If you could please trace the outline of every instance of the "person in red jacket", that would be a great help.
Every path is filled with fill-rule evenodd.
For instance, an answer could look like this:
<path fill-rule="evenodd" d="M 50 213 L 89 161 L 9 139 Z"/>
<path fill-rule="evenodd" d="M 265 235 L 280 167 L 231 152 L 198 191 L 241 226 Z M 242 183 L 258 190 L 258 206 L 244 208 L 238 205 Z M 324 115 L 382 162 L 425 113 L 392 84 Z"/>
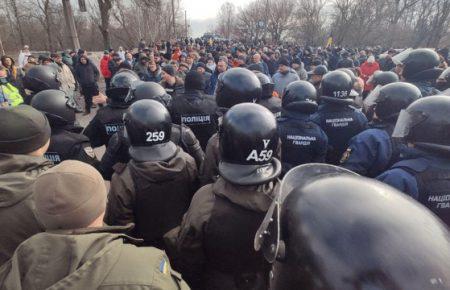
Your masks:
<path fill-rule="evenodd" d="M 375 61 L 375 57 L 372 55 L 367 58 L 367 59 L 360 67 L 361 74 L 360 76 L 364 81 L 364 95 L 367 95 L 373 88 L 372 84 L 367 83 L 368 79 L 373 75 L 375 71 L 380 70 L 380 66 L 379 66 L 378 62 Z"/>
<path fill-rule="evenodd" d="M 108 51 L 106 49 L 102 58 L 100 61 L 100 69 L 101 73 L 105 80 L 106 88 L 107 89 L 108 89 L 110 85 L 110 81 L 112 77 L 112 74 L 110 70 L 109 69 L 108 64 L 111 59 L 111 57 Z"/>

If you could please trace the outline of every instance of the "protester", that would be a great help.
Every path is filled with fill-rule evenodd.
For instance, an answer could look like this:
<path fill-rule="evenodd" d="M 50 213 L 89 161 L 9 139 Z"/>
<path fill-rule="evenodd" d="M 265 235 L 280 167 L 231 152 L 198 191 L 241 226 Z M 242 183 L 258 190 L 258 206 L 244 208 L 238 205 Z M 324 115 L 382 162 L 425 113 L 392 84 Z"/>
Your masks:
<path fill-rule="evenodd" d="M 99 92 L 98 88 L 99 72 L 97 68 L 85 55 L 80 57 L 79 62 L 75 68 L 76 72 L 76 76 L 77 80 L 81 87 L 81 93 L 83 94 L 85 102 L 85 110 L 84 114 L 87 115 L 91 113 L 91 108 L 93 105 L 92 100 L 93 96 L 97 96 Z"/>
<path fill-rule="evenodd" d="M 108 51 L 106 50 L 105 50 L 102 57 L 100 61 L 100 71 L 105 81 L 105 85 L 107 90 L 109 87 L 112 76 L 112 74 L 110 70 L 109 69 L 109 61 L 111 60 L 111 56 L 110 56 Z"/>
<path fill-rule="evenodd" d="M 279 60 L 279 65 L 278 72 L 273 75 L 273 79 L 275 86 L 274 90 L 276 91 L 279 96 L 283 95 L 284 89 L 291 83 L 300 79 L 296 72 L 292 69 L 290 68 L 290 64 L 288 60 L 285 58 L 283 58 Z"/>
<path fill-rule="evenodd" d="M 168 93 L 172 95 L 175 95 L 177 91 L 181 91 L 184 87 L 184 83 L 182 79 L 177 76 L 176 77 L 176 72 L 175 68 L 171 65 L 167 65 L 162 68 L 162 72 L 161 77 L 162 79 L 160 83 L 163 88 L 165 88 Z"/>
<path fill-rule="evenodd" d="M 61 83 L 61 90 L 65 92 L 66 94 L 72 98 L 76 87 L 76 82 L 73 74 L 69 67 L 65 64 L 63 62 L 61 55 L 57 54 L 52 54 L 51 57 L 56 65 L 58 66 L 58 71 L 59 79 Z"/>
<path fill-rule="evenodd" d="M 15 62 L 12 57 L 10 57 L 5 55 L 1 57 L 1 63 L 3 67 L 7 70 L 7 78 L 9 82 L 17 86 L 21 84 L 20 83 L 22 76 L 22 70 L 18 68 L 15 66 Z"/>
<path fill-rule="evenodd" d="M 0 108 L 9 107 L 9 106 L 14 107 L 15 107 L 23 103 L 23 99 L 20 93 L 18 88 L 17 88 L 8 80 L 7 71 L 5 68 L 0 67 Z"/>
<path fill-rule="evenodd" d="M 20 69 L 24 68 L 24 67 L 27 63 L 28 62 L 28 58 L 31 54 L 30 50 L 28 45 L 24 45 L 23 49 L 21 50 L 20 51 L 18 61 L 18 66 Z"/>
<path fill-rule="evenodd" d="M 51 129 L 48 121 L 42 113 L 29 106 L 25 105 L 13 108 L 0 109 L 0 123 L 3 127 L 0 131 L 0 223 L 3 233 L 0 237 L 0 264 L 5 263 L 12 255 L 17 246 L 25 240 L 35 234 L 44 230 L 41 225 L 36 219 L 34 207 L 32 186 L 39 174 L 51 167 L 52 163 L 43 157 L 49 145 Z"/>

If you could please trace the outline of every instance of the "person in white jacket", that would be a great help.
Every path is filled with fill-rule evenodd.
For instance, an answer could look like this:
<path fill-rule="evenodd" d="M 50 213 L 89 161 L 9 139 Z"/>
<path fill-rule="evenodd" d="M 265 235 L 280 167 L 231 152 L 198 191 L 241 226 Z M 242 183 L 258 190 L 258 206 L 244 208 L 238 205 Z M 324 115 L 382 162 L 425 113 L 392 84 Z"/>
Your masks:
<path fill-rule="evenodd" d="M 30 50 L 28 45 L 25 45 L 21 51 L 20 51 L 18 59 L 18 67 L 21 69 L 26 65 L 28 58 L 31 54 Z"/>

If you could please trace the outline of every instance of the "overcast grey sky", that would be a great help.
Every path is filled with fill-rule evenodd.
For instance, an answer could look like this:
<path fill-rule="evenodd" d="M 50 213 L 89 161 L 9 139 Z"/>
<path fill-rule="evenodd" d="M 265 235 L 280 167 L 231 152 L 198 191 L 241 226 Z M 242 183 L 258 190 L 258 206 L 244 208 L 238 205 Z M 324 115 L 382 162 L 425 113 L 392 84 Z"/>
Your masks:
<path fill-rule="evenodd" d="M 216 17 L 218 11 L 220 7 L 226 0 L 182 0 L 183 7 L 187 10 L 188 18 L 192 20 L 201 20 Z M 242 6 L 252 1 L 250 0 L 228 0 L 228 1 L 234 3 L 236 7 Z"/>

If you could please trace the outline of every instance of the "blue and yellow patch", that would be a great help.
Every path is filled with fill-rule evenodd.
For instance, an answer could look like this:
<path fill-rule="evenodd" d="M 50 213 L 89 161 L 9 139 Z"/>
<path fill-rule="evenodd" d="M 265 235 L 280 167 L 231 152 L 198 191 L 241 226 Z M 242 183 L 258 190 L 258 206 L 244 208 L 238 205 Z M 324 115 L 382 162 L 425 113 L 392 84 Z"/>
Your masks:
<path fill-rule="evenodd" d="M 169 272 L 169 265 L 165 258 L 164 257 L 160 263 L 159 268 L 159 269 L 161 273 L 165 274 L 169 274 L 170 270 Z"/>

